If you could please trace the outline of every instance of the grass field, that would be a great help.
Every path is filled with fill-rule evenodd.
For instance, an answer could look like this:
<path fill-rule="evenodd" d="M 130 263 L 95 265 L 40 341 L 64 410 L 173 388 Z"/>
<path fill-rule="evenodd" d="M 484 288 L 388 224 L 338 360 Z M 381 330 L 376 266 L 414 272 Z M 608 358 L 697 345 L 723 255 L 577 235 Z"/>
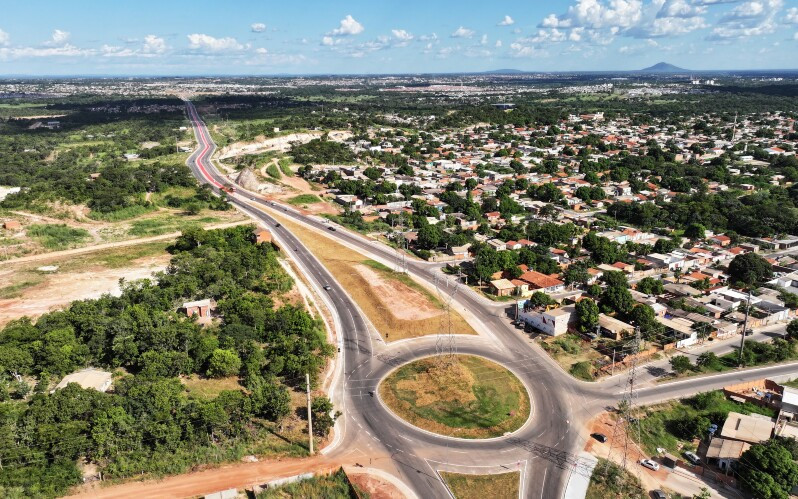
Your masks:
<path fill-rule="evenodd" d="M 89 232 L 83 229 L 69 227 L 64 224 L 33 224 L 27 227 L 27 235 L 36 240 L 44 247 L 51 250 L 61 250 L 76 246 L 84 242 L 91 237 Z"/>
<path fill-rule="evenodd" d="M 497 474 L 476 475 L 445 472 L 440 472 L 441 477 L 456 499 L 515 499 L 519 497 L 520 479 L 520 472 L 512 472 Z"/>
<path fill-rule="evenodd" d="M 311 194 L 302 194 L 293 197 L 287 200 L 290 204 L 295 205 L 313 204 L 323 202 L 318 196 Z"/>
<path fill-rule="evenodd" d="M 394 314 L 377 295 L 373 290 L 373 283 L 368 280 L 357 270 L 358 266 L 375 267 L 369 264 L 369 260 L 361 254 L 280 215 L 275 216 L 319 259 L 345 289 L 383 337 L 388 340 L 395 340 L 437 334 L 441 327 L 441 316 L 421 319 L 403 319 Z M 404 275 L 375 269 L 383 277 L 398 289 L 397 294 L 411 295 L 416 298 L 423 295 L 417 290 L 422 287 Z M 459 313 L 452 311 L 452 330 L 458 334 L 477 334 Z M 425 304 L 428 308 L 435 308 L 442 311 L 442 305 L 436 300 L 428 299 Z"/>
<path fill-rule="evenodd" d="M 210 378 L 203 378 L 193 374 L 191 377 L 181 378 L 181 381 L 186 388 L 188 395 L 195 398 L 210 399 L 215 398 L 221 391 L 228 390 L 244 390 L 236 376 L 216 379 Z"/>
<path fill-rule="evenodd" d="M 510 371 L 499 365 L 480 357 L 459 354 L 451 363 L 443 364 L 436 358 L 430 357 L 406 364 L 393 372 L 379 385 L 381 399 L 398 415 L 415 426 L 440 434 L 464 438 L 487 438 L 496 437 L 516 430 L 522 426 L 528 417 L 530 409 L 529 395 L 523 385 Z"/>

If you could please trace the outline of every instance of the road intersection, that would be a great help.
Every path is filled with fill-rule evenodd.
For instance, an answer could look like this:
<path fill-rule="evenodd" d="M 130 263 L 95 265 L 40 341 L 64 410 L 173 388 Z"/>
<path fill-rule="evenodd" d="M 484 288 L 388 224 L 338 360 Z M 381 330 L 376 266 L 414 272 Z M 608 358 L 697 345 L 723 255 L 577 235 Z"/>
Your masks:
<path fill-rule="evenodd" d="M 327 270 L 284 225 L 278 223 L 275 214 L 292 220 L 380 261 L 395 261 L 395 250 L 348 230 L 329 231 L 325 222 L 287 206 L 280 205 L 237 187 L 236 192 L 226 194 L 230 203 L 268 227 L 330 309 L 339 335 L 340 356 L 329 396 L 343 413 L 336 426 L 336 440 L 325 452 L 328 457 L 336 456 L 369 461 L 369 457 L 379 457 L 379 467 L 396 476 L 409 486 L 418 497 L 451 497 L 436 472 L 441 469 L 459 470 L 500 469 L 522 472 L 521 497 L 561 498 L 572 474 L 589 473 L 589 466 L 577 456 L 589 435 L 588 423 L 604 410 L 615 406 L 625 386 L 614 379 L 596 383 L 582 382 L 565 373 L 544 351 L 515 329 L 501 307 L 468 288 L 457 293 L 453 306 L 466 311 L 476 330 L 487 334 L 456 336 L 457 353 L 481 355 L 511 370 L 529 390 L 532 412 L 525 425 L 512 434 L 489 440 L 469 440 L 433 434 L 414 427 L 396 417 L 373 395 L 380 380 L 399 365 L 436 353 L 435 335 L 388 343 L 372 328 L 357 305 Z M 650 403 L 677 398 L 747 380 L 798 373 L 798 364 L 788 364 L 649 386 L 639 391 L 639 403 Z M 220 193 L 222 187 L 231 183 L 216 170 L 212 159 L 216 146 L 193 104 L 187 101 L 186 106 L 199 146 L 186 162 L 198 179 Z M 433 287 L 443 276 L 438 267 L 407 258 L 407 269 L 412 278 Z"/>

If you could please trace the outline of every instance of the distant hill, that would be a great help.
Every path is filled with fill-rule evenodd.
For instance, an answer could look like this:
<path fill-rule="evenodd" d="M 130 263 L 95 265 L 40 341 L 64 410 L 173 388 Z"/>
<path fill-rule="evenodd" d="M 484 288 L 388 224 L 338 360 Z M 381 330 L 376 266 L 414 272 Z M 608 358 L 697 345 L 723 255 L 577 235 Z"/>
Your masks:
<path fill-rule="evenodd" d="M 498 69 L 496 70 L 484 71 L 483 74 L 494 74 L 498 75 L 507 74 L 518 74 L 526 72 L 521 70 L 515 69 Z"/>
<path fill-rule="evenodd" d="M 643 72 L 660 72 L 664 73 L 669 72 L 676 72 L 689 71 L 687 70 L 665 62 L 659 62 L 659 63 L 641 70 Z"/>

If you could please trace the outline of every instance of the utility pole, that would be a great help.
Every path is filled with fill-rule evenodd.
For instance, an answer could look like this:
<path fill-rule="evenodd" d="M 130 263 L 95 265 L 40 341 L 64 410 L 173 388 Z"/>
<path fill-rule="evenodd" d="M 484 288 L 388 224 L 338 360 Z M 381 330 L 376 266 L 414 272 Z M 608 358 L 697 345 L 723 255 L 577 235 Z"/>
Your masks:
<path fill-rule="evenodd" d="M 311 456 L 314 455 L 313 431 L 312 428 L 312 409 L 309 377 L 309 373 L 306 373 L 306 381 L 307 403 L 308 428 L 309 442 L 309 453 Z"/>
<path fill-rule="evenodd" d="M 740 349 L 739 354 L 739 362 L 742 367 L 743 364 L 743 353 L 748 320 L 749 316 L 750 308 L 751 293 L 750 289 L 748 290 L 745 317 L 741 339 Z"/>

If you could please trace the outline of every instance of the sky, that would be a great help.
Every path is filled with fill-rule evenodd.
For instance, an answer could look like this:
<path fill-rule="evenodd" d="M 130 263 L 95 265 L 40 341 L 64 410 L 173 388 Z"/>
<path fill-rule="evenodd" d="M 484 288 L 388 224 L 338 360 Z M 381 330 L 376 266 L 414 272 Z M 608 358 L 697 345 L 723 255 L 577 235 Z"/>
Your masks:
<path fill-rule="evenodd" d="M 588 71 L 641 69 L 663 60 L 686 69 L 798 69 L 798 0 L 460 0 L 276 1 L 259 0 L 135 0 L 0 0 L 0 75 L 218 75 L 426 73 L 471 72 L 510 68 L 528 71 Z"/>

